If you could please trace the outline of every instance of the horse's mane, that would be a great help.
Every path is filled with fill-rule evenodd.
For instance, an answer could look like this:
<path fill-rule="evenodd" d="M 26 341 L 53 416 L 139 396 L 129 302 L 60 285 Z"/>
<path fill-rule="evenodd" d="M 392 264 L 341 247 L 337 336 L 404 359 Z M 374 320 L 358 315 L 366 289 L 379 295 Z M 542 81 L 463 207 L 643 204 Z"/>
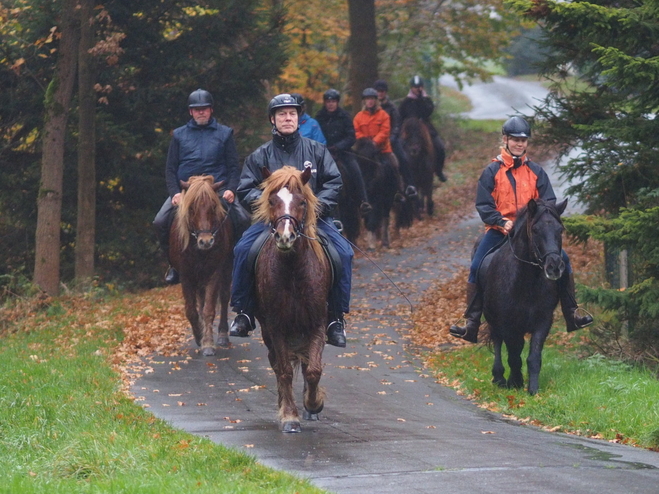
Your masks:
<path fill-rule="evenodd" d="M 286 188 L 293 194 L 297 193 L 302 194 L 307 202 L 306 218 L 304 218 L 304 232 L 307 236 L 315 239 L 317 235 L 317 217 L 320 212 L 321 204 L 309 185 L 303 183 L 301 178 L 302 172 L 294 167 L 289 166 L 285 166 L 275 171 L 265 180 L 261 183 L 260 187 L 263 191 L 262 195 L 255 203 L 255 211 L 253 217 L 253 221 L 260 221 L 266 223 L 271 223 L 269 200 L 272 194 L 276 194 L 281 188 Z M 311 242 L 312 248 L 319 258 L 323 255 L 322 248 L 319 242 Z"/>
<path fill-rule="evenodd" d="M 190 216 L 193 212 L 192 205 L 197 204 L 195 210 L 206 208 L 210 208 L 218 222 L 223 220 L 226 214 L 226 211 L 221 202 L 216 191 L 213 189 L 214 177 L 209 175 L 204 176 L 194 176 L 189 179 L 189 186 L 187 190 L 182 191 L 182 198 L 178 208 L 177 215 L 178 219 L 177 232 L 181 245 L 181 250 L 183 251 L 188 248 L 190 237 Z"/>
<path fill-rule="evenodd" d="M 513 228 L 510 233 L 511 239 L 513 238 L 518 231 L 525 231 L 528 218 L 528 204 L 519 210 L 514 221 Z M 538 209 L 538 214 L 541 214 L 541 210 L 547 210 L 561 222 L 560 215 L 557 210 L 556 203 L 553 201 L 547 201 L 540 199 L 535 199 Z"/>
<path fill-rule="evenodd" d="M 372 139 L 365 137 L 357 139 L 354 148 L 356 153 L 368 159 L 375 159 L 378 153 L 378 149 L 376 144 Z"/>

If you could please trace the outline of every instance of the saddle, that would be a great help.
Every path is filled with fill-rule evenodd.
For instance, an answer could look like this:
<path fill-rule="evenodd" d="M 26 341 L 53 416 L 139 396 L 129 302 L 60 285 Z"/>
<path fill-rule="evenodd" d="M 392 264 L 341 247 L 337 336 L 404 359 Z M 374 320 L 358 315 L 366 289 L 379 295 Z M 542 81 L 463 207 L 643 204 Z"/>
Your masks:
<path fill-rule="evenodd" d="M 334 286 L 335 282 L 339 279 L 342 271 L 342 262 L 334 245 L 326 234 L 318 228 L 317 233 L 318 239 L 329 262 L 330 262 L 332 274 L 331 285 Z M 252 245 L 249 251 L 247 259 L 247 266 L 248 272 L 252 277 L 255 273 L 256 263 L 263 247 L 265 243 L 271 234 L 270 228 L 266 228 L 257 238 Z"/>

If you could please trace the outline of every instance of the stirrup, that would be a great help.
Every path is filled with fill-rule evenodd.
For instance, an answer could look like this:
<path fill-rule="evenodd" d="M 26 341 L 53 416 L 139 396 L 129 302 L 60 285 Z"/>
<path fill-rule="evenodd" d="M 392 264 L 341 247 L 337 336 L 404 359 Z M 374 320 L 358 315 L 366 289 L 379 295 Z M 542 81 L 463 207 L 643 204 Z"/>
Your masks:
<path fill-rule="evenodd" d="M 336 347 L 345 348 L 347 343 L 345 330 L 344 326 L 344 322 L 343 318 L 339 318 L 341 319 L 336 319 L 330 322 L 328 326 L 326 331 L 327 343 L 331 345 Z"/>
<path fill-rule="evenodd" d="M 240 337 L 248 337 L 250 332 L 255 329 L 253 321 L 251 316 L 244 312 L 240 312 L 234 319 L 229 331 L 229 336 Z"/>
<path fill-rule="evenodd" d="M 573 313 L 573 320 L 575 325 L 578 329 L 582 329 L 591 325 L 594 321 L 592 314 L 585 309 L 577 306 Z M 579 324 L 575 323 L 577 318 L 582 319 L 586 319 L 586 322 Z M 581 311 L 586 314 L 583 316 L 579 316 L 576 311 Z"/>

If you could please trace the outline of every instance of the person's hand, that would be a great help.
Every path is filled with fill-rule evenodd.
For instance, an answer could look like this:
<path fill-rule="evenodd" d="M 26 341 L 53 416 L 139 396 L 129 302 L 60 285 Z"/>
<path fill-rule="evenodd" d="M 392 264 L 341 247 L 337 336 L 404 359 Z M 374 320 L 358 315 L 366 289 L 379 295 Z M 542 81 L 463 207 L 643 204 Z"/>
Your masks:
<path fill-rule="evenodd" d="M 507 220 L 504 225 L 503 228 L 505 232 L 505 233 L 509 233 L 512 229 L 513 225 L 513 223 L 511 220 Z"/>
<path fill-rule="evenodd" d="M 225 190 L 223 194 L 223 198 L 229 203 L 233 203 L 235 198 L 235 194 L 231 191 L 229 190 Z"/>
<path fill-rule="evenodd" d="M 181 193 L 176 193 L 172 198 L 171 202 L 173 206 L 178 206 L 181 201 Z"/>

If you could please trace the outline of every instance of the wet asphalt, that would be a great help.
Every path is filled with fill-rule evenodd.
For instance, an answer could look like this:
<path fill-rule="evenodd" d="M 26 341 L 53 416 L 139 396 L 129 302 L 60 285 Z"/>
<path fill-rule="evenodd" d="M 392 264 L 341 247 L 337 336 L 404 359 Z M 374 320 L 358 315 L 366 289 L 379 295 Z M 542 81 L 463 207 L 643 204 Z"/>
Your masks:
<path fill-rule="evenodd" d="M 327 346 L 323 354 L 324 372 L 321 382 L 327 392 L 326 404 L 319 421 L 302 421 L 302 433 L 282 434 L 276 416 L 276 385 L 258 329 L 249 339 L 232 339 L 232 347 L 205 358 L 198 354 L 191 341 L 188 357 L 155 359 L 148 372 L 134 384 L 132 391 L 153 414 L 182 429 L 255 456 L 260 463 L 310 479 L 311 483 L 335 493 L 434 493 L 438 492 L 519 493 L 659 493 L 659 454 L 627 446 L 544 431 L 480 409 L 430 376 L 416 356 L 419 349 L 410 346 L 403 333 L 410 327 L 410 307 L 397 290 L 401 290 L 414 306 L 434 280 L 450 278 L 457 268 L 466 264 L 473 240 L 479 231 L 479 221 L 473 218 L 412 248 L 380 254 L 376 260 L 379 269 L 362 256 L 355 261 L 348 347 L 343 349 Z M 302 381 L 299 375 L 295 382 L 297 404 L 301 406 Z M 397 283 L 395 288 L 383 272 Z M 474 347 L 474 351 L 488 351 L 483 347 Z"/>

